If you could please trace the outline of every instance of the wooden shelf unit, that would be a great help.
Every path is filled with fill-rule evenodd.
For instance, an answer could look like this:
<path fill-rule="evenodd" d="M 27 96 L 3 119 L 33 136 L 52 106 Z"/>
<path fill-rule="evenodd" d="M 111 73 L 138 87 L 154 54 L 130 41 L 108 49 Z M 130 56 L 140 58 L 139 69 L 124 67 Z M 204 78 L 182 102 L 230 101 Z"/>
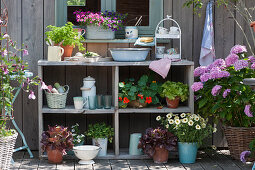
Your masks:
<path fill-rule="evenodd" d="M 120 150 L 119 143 L 119 115 L 126 113 L 135 113 L 139 114 L 148 113 L 169 113 L 171 112 L 176 113 L 189 112 L 194 113 L 194 95 L 191 89 L 191 85 L 193 84 L 194 80 L 193 72 L 194 70 L 194 62 L 185 60 L 182 60 L 178 62 L 172 62 L 172 66 L 185 66 L 185 81 L 189 86 L 189 98 L 186 106 L 181 106 L 176 109 L 170 109 L 165 107 L 161 109 L 158 109 L 154 107 L 150 108 L 137 109 L 129 108 L 123 109 L 119 109 L 118 104 L 118 95 L 119 71 L 119 67 L 128 66 L 132 67 L 135 66 L 148 66 L 152 61 L 136 62 L 117 62 L 113 61 L 109 62 L 97 62 L 93 63 L 75 62 L 62 61 L 60 62 L 55 62 L 43 60 L 38 60 L 38 76 L 43 78 L 43 70 L 45 67 L 54 66 L 93 66 L 98 67 L 102 66 L 107 67 L 112 67 L 112 86 L 113 106 L 111 109 L 81 110 L 75 110 L 73 106 L 67 105 L 65 109 L 51 109 L 43 105 L 43 92 L 39 89 L 42 87 L 38 86 L 38 103 L 39 141 L 41 141 L 41 135 L 43 131 L 43 114 L 57 114 L 104 114 L 112 114 L 114 119 L 113 120 L 115 133 L 114 142 L 114 152 L 108 155 L 105 159 L 145 159 L 148 157 L 144 155 L 136 156 L 128 155 L 128 152 L 124 152 Z M 39 151 L 39 156 L 43 157 L 41 151 Z"/>

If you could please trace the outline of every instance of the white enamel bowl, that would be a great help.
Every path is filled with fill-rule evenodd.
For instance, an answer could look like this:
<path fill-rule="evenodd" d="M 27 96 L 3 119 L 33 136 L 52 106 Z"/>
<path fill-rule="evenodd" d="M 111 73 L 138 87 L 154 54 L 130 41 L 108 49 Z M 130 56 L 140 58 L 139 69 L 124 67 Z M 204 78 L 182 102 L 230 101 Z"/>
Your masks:
<path fill-rule="evenodd" d="M 80 146 L 77 146 L 73 147 L 73 150 L 77 158 L 78 157 L 80 159 L 79 164 L 92 164 L 95 162 L 91 159 L 93 159 L 97 156 L 100 149 L 100 147 L 91 145 L 84 145 Z"/>

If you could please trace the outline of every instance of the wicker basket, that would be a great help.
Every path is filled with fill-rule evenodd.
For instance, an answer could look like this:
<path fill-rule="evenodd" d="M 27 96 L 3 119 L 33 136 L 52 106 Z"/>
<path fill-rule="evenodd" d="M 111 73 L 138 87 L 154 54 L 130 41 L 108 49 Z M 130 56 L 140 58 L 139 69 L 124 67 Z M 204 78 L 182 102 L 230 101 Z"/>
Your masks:
<path fill-rule="evenodd" d="M 18 134 L 19 133 L 15 133 L 15 134 L 11 136 L 5 137 L 0 138 L 0 168 L 1 170 L 5 170 L 10 169 L 11 161 L 11 160 L 13 153 L 14 148 Z"/>
<path fill-rule="evenodd" d="M 229 151 L 230 149 L 231 157 L 232 157 L 239 160 L 241 152 L 248 150 L 249 150 L 249 144 L 255 137 L 255 127 L 251 127 L 247 128 L 243 127 L 224 127 L 224 132 L 227 140 Z"/>
<path fill-rule="evenodd" d="M 45 91 L 47 102 L 48 107 L 52 109 L 59 109 L 64 108 L 66 107 L 66 103 L 67 95 L 69 90 L 69 86 L 67 85 L 64 86 L 64 87 L 66 91 L 65 93 L 60 93 L 58 94 L 54 93 L 50 93 L 46 91 Z"/>

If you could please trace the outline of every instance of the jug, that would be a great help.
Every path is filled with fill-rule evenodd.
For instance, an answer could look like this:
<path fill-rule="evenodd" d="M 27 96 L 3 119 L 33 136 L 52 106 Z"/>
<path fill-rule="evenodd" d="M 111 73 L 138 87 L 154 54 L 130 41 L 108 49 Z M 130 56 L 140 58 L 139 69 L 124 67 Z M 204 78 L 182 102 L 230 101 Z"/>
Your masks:
<path fill-rule="evenodd" d="M 88 96 L 95 96 L 96 94 L 96 88 L 95 84 L 96 82 L 94 78 L 89 76 L 83 79 L 83 87 L 80 88 L 82 92 L 82 96 L 86 102 L 88 100 Z M 87 109 L 89 108 L 88 102 L 84 105 L 85 109 Z"/>

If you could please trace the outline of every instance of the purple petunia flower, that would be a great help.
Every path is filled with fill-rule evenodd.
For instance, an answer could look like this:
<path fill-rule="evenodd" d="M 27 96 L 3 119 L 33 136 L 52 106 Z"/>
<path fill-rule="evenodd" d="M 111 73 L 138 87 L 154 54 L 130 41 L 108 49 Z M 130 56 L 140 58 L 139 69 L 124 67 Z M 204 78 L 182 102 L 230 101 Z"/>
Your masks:
<path fill-rule="evenodd" d="M 205 73 L 207 72 L 207 67 L 203 66 L 199 66 L 201 67 L 197 67 L 194 71 L 194 76 L 196 77 L 200 76 Z"/>
<path fill-rule="evenodd" d="M 211 93 L 214 97 L 215 96 L 219 94 L 222 87 L 223 86 L 217 85 L 215 85 L 212 89 Z"/>
<path fill-rule="evenodd" d="M 245 46 L 240 45 L 236 45 L 233 47 L 232 48 L 230 52 L 232 54 L 238 54 L 242 53 L 247 52 L 247 50 Z"/>
<path fill-rule="evenodd" d="M 203 88 L 203 83 L 201 82 L 195 82 L 191 87 L 194 92 L 198 91 Z"/>
<path fill-rule="evenodd" d="M 243 151 L 240 155 L 240 160 L 244 163 L 246 163 L 246 158 L 252 153 L 249 151 Z"/>
<path fill-rule="evenodd" d="M 207 82 L 210 78 L 211 77 L 210 73 L 204 73 L 204 74 L 200 76 L 201 83 L 202 82 Z"/>
<path fill-rule="evenodd" d="M 235 70 L 237 71 L 242 69 L 248 67 L 248 61 L 246 60 L 239 60 L 235 62 L 234 65 Z"/>
<path fill-rule="evenodd" d="M 239 56 L 235 54 L 230 54 L 230 55 L 226 57 L 225 62 L 226 62 L 226 66 L 228 67 L 234 64 L 235 62 L 239 60 Z"/>
<path fill-rule="evenodd" d="M 253 56 L 249 56 L 248 58 L 248 62 L 249 60 L 252 64 L 253 63 L 255 62 L 255 57 Z"/>
<path fill-rule="evenodd" d="M 226 98 L 227 96 L 231 91 L 231 89 L 226 89 L 223 93 L 223 98 Z"/>
<path fill-rule="evenodd" d="M 250 108 L 251 108 L 251 105 L 246 105 L 244 110 L 245 114 L 249 117 L 253 117 L 253 115 Z"/>

